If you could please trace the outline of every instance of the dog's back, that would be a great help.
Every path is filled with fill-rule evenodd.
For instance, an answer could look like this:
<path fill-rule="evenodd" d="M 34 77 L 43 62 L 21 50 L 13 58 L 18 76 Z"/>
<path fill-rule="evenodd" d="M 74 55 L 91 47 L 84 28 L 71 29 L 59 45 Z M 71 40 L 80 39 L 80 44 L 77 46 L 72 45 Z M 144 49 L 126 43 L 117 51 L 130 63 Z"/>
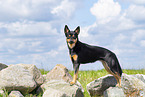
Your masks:
<path fill-rule="evenodd" d="M 95 46 L 93 46 L 80 42 L 78 38 L 78 35 L 80 31 L 80 27 L 78 26 L 74 31 L 70 31 L 67 26 L 66 24 L 64 31 L 65 31 L 65 34 L 67 39 L 67 43 L 69 50 L 71 59 L 73 63 L 74 71 L 75 69 L 75 74 L 72 82 L 70 83 L 73 84 L 76 82 L 77 77 L 80 64 L 90 63 L 93 62 L 98 61 L 98 60 L 102 62 L 106 70 L 115 77 L 119 86 L 121 86 L 121 79 L 122 71 L 117 58 L 115 54 L 109 50 L 101 47 Z"/>

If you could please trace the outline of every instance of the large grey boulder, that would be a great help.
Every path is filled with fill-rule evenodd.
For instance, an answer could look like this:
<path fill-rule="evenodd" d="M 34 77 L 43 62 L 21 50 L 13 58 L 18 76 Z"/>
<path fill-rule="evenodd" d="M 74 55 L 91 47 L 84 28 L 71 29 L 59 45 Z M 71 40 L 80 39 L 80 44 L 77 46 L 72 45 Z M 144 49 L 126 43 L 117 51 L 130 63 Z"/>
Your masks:
<path fill-rule="evenodd" d="M 35 65 L 31 64 L 17 64 L 17 65 L 22 67 L 29 71 L 30 73 L 33 77 L 38 86 L 39 86 L 45 82 L 43 81 L 45 81 L 43 76 L 39 70 Z"/>
<path fill-rule="evenodd" d="M 90 95 L 93 96 L 102 96 L 104 93 L 104 97 L 114 97 L 114 96 L 111 95 L 124 95 L 128 97 L 142 97 L 140 96 L 144 97 L 145 95 L 145 76 L 141 74 L 133 75 L 122 74 L 121 82 L 121 86 L 123 87 L 119 88 L 109 88 L 111 87 L 115 87 L 116 85 L 116 80 L 112 75 L 108 75 L 100 78 L 93 81 L 87 85 L 87 89 Z M 120 96 L 115 96 L 115 97 L 119 97 Z M 120 97 L 125 97 L 123 96 L 122 96 Z M 117 91 L 119 92 L 116 92 Z"/>
<path fill-rule="evenodd" d="M 0 63 L 0 71 L 3 69 L 9 67 L 7 65 Z"/>
<path fill-rule="evenodd" d="M 110 87 L 115 87 L 115 86 L 117 83 L 116 79 L 111 75 L 106 75 L 108 76 L 101 77 L 93 81 L 88 84 L 87 85 L 87 89 L 88 93 L 92 96 L 99 96 L 103 95 L 103 92 Z"/>
<path fill-rule="evenodd" d="M 108 89 L 104 91 L 103 96 L 104 97 L 126 97 L 126 96 L 122 88 L 115 87 L 112 87 L 108 88 Z"/>
<path fill-rule="evenodd" d="M 75 85 L 71 86 L 70 85 L 70 84 L 62 80 L 52 80 L 50 81 L 49 81 L 45 83 L 42 85 L 41 84 L 41 88 L 43 91 L 44 92 L 43 97 L 84 97 L 83 93 L 81 88 Z"/>
<path fill-rule="evenodd" d="M 46 81 L 55 80 L 63 80 L 67 82 L 71 82 L 72 78 L 68 71 L 68 69 L 64 66 L 60 64 L 58 64 L 48 73 L 47 73 L 46 77 Z"/>
<path fill-rule="evenodd" d="M 73 79 L 71 75 L 69 73 L 67 68 L 61 64 L 57 64 L 50 72 L 48 72 L 45 78 L 46 78 L 46 83 L 47 81 L 56 80 L 62 80 L 66 82 L 71 82 Z M 77 86 L 82 88 L 82 91 L 84 91 L 82 86 L 81 86 L 80 82 L 76 81 L 76 84 Z"/>
<path fill-rule="evenodd" d="M 30 74 L 30 72 L 28 70 L 21 66 L 17 65 L 13 65 L 11 66 L 10 66 L 0 71 L 0 88 L 2 89 L 4 88 L 9 92 L 13 90 L 17 90 L 24 94 L 28 93 L 32 91 L 36 88 L 37 85 L 34 79 L 32 74 Z"/>
<path fill-rule="evenodd" d="M 145 83 L 141 80 L 136 77 L 135 77 L 131 75 L 123 74 L 122 77 L 122 81 L 121 85 L 124 91 L 124 92 L 127 96 L 134 97 L 138 97 L 136 96 L 140 97 L 143 96 L 144 97 L 145 95 Z"/>

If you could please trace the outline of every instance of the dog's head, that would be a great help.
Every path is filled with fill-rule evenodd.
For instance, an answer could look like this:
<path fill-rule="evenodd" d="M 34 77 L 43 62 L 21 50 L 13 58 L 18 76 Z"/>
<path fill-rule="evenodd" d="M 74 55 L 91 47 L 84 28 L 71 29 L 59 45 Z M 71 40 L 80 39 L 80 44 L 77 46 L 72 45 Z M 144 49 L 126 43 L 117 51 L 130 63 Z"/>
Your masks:
<path fill-rule="evenodd" d="M 75 47 L 76 44 L 78 40 L 78 35 L 80 31 L 80 27 L 78 26 L 74 31 L 70 31 L 67 25 L 65 25 L 64 32 L 66 37 L 67 43 L 69 48 L 72 49 L 74 47 Z"/>

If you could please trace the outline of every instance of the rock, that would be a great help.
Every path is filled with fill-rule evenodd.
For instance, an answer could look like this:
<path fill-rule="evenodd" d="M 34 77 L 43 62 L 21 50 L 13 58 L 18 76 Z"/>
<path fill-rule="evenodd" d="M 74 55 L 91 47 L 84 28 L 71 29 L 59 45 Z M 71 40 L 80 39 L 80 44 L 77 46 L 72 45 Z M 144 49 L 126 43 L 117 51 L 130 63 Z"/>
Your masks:
<path fill-rule="evenodd" d="M 64 66 L 60 64 L 58 64 L 48 73 L 47 73 L 46 77 L 46 81 L 55 80 L 63 80 L 67 82 L 70 82 L 72 79 L 71 75 L 68 73 L 68 69 Z"/>
<path fill-rule="evenodd" d="M 57 89 L 48 88 L 44 93 L 42 97 L 71 97 L 65 93 L 66 92 L 55 90 Z"/>
<path fill-rule="evenodd" d="M 99 96 L 103 95 L 103 92 L 110 87 L 115 87 L 117 83 L 116 79 L 111 75 L 107 75 L 107 76 L 102 77 L 95 80 L 88 84 L 87 85 L 87 90 L 91 96 Z"/>
<path fill-rule="evenodd" d="M 46 81 L 46 82 L 52 80 L 62 80 L 66 82 L 71 82 L 73 79 L 71 75 L 69 73 L 67 68 L 61 64 L 57 64 L 50 72 L 49 71 L 45 77 Z M 81 82 L 76 81 L 76 85 L 79 87 L 81 87 L 83 92 L 84 92 L 83 88 L 80 83 Z"/>
<path fill-rule="evenodd" d="M 145 83 L 145 75 L 141 74 L 137 74 L 135 75 L 131 75 L 137 78 Z"/>
<path fill-rule="evenodd" d="M 124 92 L 122 88 L 115 87 L 112 87 L 108 88 L 108 89 L 104 91 L 103 97 L 126 97 L 126 94 L 125 96 Z"/>
<path fill-rule="evenodd" d="M 145 83 L 139 79 L 131 75 L 123 74 L 122 77 L 122 81 L 121 85 L 124 91 L 124 93 L 128 96 L 132 96 L 130 97 L 135 96 L 133 97 L 141 96 L 141 95 L 145 96 Z"/>
<path fill-rule="evenodd" d="M 0 71 L 3 69 L 9 67 L 7 65 L 0 63 Z"/>
<path fill-rule="evenodd" d="M 87 85 L 87 89 L 90 95 L 93 96 L 102 96 L 104 92 L 104 97 L 114 97 L 114 96 L 111 95 L 124 95 L 128 97 L 145 97 L 145 90 L 144 75 L 132 75 L 122 74 L 121 81 L 121 86 L 123 87 L 119 88 L 115 87 L 116 83 L 116 79 L 111 75 L 108 75 L 100 78 L 93 81 Z M 114 88 L 109 88 L 109 87 L 113 87 Z M 119 97 L 120 96 L 115 96 L 115 97 Z M 137 77 L 134 77 L 135 76 Z"/>
<path fill-rule="evenodd" d="M 46 78 L 46 74 L 42 75 L 44 79 L 45 82 Z"/>
<path fill-rule="evenodd" d="M 41 88 L 43 91 L 44 92 L 43 97 L 84 97 L 83 93 L 81 88 L 75 85 L 71 86 L 70 85 L 70 84 L 62 80 L 50 80 L 52 81 L 48 81 L 48 82 L 43 84 L 42 86 L 41 84 Z"/>
<path fill-rule="evenodd" d="M 11 91 L 11 92 L 8 97 L 25 97 L 18 91 Z"/>
<path fill-rule="evenodd" d="M 30 73 L 33 77 L 37 84 L 39 86 L 44 83 L 44 79 L 43 76 L 39 70 L 35 65 L 31 64 L 17 64 L 18 66 L 22 66 L 23 67 L 30 72 Z"/>
<path fill-rule="evenodd" d="M 35 81 L 34 80 L 33 76 L 32 76 L 28 70 L 21 66 L 17 65 L 14 65 L 10 66 L 0 71 L 0 88 L 4 89 L 2 88 L 4 88 L 9 92 L 13 90 L 17 90 L 24 94 L 28 93 L 34 90 L 36 87 L 37 86 Z"/>

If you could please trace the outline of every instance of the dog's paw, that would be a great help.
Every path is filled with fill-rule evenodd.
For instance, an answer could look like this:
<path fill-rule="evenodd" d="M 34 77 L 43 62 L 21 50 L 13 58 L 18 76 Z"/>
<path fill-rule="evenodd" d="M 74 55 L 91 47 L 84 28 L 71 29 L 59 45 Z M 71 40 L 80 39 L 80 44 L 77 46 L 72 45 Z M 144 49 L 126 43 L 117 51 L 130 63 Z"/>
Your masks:
<path fill-rule="evenodd" d="M 70 81 L 70 85 L 74 85 L 76 83 L 72 81 L 71 83 Z"/>
<path fill-rule="evenodd" d="M 120 84 L 116 84 L 116 88 L 117 87 L 121 88 L 122 86 Z"/>

